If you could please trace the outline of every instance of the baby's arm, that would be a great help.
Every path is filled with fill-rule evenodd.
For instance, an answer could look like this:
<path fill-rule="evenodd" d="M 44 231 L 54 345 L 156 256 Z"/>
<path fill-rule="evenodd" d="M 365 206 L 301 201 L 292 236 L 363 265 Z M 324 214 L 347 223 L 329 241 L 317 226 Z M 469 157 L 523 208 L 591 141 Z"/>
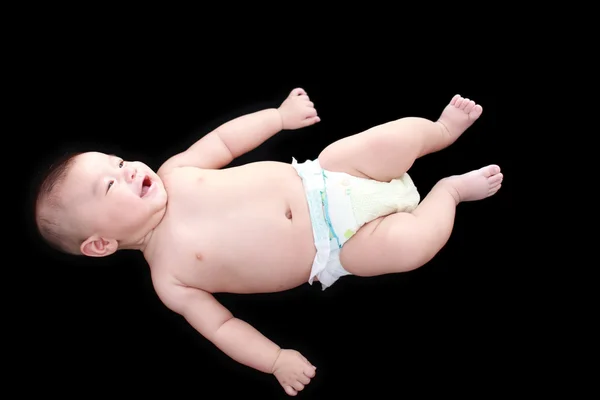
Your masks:
<path fill-rule="evenodd" d="M 206 169 L 218 169 L 226 166 L 236 158 L 256 148 L 268 139 L 284 129 L 297 129 L 308 126 L 320 121 L 313 104 L 304 90 L 300 89 L 294 89 L 283 103 L 277 108 L 270 108 L 247 114 L 234 119 L 223 124 L 197 141 L 185 151 L 172 157 L 161 167 L 162 171 L 175 167 L 186 166 L 193 166 Z"/>
<path fill-rule="evenodd" d="M 217 135 L 229 151 L 232 159 L 236 158 L 254 149 L 276 134 L 280 132 L 283 128 L 282 120 L 279 111 L 275 108 L 270 108 L 241 116 L 225 123 L 218 127 L 208 135 Z"/>
<path fill-rule="evenodd" d="M 289 95 L 278 108 L 272 108 L 241 116 L 218 127 L 212 134 L 216 134 L 221 140 L 230 153 L 232 158 L 236 158 L 254 149 L 274 135 L 284 129 L 294 130 L 312 125 L 320 121 L 316 111 L 306 92 L 301 87 L 291 91 Z"/>
<path fill-rule="evenodd" d="M 197 141 L 186 150 L 170 158 L 161 168 L 162 172 L 176 167 L 191 166 L 206 169 L 218 169 L 224 167 L 243 154 L 252 150 L 277 133 L 282 130 L 282 121 L 277 109 L 273 108 L 259 111 L 241 116 L 225 123 L 207 134 Z"/>
<path fill-rule="evenodd" d="M 231 358 L 245 365 L 266 373 L 272 373 L 274 365 L 281 348 L 268 339 L 250 325 L 236 318 L 209 293 L 198 289 L 180 286 L 174 286 L 164 290 L 156 289 L 161 299 L 168 308 L 184 317 L 191 326 L 195 328 L 198 332 Z"/>
<path fill-rule="evenodd" d="M 281 348 L 263 335 L 249 324 L 235 317 L 209 293 L 197 289 L 175 285 L 155 284 L 156 290 L 163 303 L 169 308 L 182 316 L 202 335 L 235 361 L 265 373 L 273 374 L 277 379 L 287 394 L 294 395 L 310 382 L 311 378 L 315 376 L 315 367 L 303 356 L 297 351 Z"/>

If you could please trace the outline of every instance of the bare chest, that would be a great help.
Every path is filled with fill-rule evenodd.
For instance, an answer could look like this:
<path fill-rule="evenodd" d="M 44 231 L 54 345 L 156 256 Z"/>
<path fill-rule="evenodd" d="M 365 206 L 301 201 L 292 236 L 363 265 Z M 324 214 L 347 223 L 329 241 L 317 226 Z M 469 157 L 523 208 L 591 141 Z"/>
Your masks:
<path fill-rule="evenodd" d="M 159 231 L 161 248 L 161 264 L 180 282 L 212 292 L 252 293 L 285 290 L 306 282 L 314 256 L 314 250 L 310 220 L 302 186 L 294 171 L 276 168 L 264 168 L 191 174 L 169 189 L 169 208 Z"/>

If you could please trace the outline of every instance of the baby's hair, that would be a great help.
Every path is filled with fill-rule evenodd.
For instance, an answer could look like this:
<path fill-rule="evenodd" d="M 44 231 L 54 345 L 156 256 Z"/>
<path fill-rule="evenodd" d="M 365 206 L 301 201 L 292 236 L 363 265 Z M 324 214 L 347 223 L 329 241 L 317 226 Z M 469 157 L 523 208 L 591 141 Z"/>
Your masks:
<path fill-rule="evenodd" d="M 60 188 L 71 168 L 76 158 L 82 152 L 69 152 L 56 159 L 42 175 L 38 186 L 34 204 L 35 219 L 38 231 L 44 241 L 53 248 L 63 253 L 80 255 L 79 244 L 69 228 L 70 224 L 66 221 L 62 224 L 60 223 L 66 214 L 66 209 L 60 194 Z"/>

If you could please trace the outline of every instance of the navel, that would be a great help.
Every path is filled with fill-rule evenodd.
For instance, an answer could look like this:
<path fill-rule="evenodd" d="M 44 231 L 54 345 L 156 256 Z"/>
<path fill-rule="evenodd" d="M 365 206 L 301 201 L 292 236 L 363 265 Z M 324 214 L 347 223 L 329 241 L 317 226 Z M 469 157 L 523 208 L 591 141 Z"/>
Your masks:
<path fill-rule="evenodd" d="M 285 214 L 286 218 L 290 220 L 292 219 L 292 213 L 290 209 L 288 209 Z"/>

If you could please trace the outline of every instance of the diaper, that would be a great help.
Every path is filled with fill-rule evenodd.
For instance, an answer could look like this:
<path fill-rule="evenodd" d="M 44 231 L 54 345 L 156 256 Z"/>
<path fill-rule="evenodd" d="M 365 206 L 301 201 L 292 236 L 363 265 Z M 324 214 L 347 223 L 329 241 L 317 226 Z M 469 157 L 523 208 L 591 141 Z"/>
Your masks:
<path fill-rule="evenodd" d="M 342 267 L 339 256 L 342 246 L 365 224 L 377 218 L 397 212 L 410 212 L 416 208 L 420 200 L 420 196 L 410 176 L 406 173 L 401 177 L 388 182 L 384 182 L 356 177 L 345 173 L 322 170 L 318 160 L 299 163 L 294 158 L 291 163 L 302 180 L 309 209 L 316 252 L 308 282 L 312 284 L 316 276 L 324 291 L 341 277 L 350 274 Z"/>

